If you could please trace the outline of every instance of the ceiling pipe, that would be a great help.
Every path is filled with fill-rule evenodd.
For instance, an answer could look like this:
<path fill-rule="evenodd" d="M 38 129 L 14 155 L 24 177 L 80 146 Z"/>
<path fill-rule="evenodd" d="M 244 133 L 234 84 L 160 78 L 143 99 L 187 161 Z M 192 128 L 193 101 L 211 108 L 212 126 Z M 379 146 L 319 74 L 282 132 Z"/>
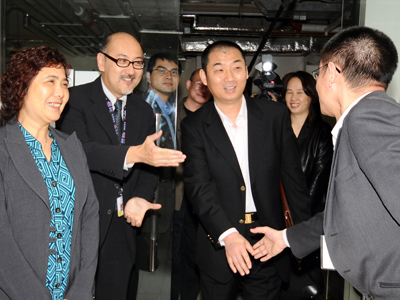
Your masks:
<path fill-rule="evenodd" d="M 93 16 L 93 12 L 89 10 L 85 10 L 80 6 L 76 4 L 71 0 L 66 0 L 67 3 L 71 6 L 74 11 L 75 15 L 80 18 L 80 19 L 97 37 L 102 38 L 104 37 L 104 33 L 102 29 L 97 22 Z"/>

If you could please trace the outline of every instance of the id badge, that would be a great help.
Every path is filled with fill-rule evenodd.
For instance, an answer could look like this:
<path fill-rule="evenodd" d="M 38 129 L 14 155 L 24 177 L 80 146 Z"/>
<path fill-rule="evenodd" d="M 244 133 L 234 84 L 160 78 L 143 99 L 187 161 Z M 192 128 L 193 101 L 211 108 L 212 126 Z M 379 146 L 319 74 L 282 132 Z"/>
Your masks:
<path fill-rule="evenodd" d="M 124 215 L 123 204 L 123 197 L 122 195 L 118 197 L 117 200 L 118 218 L 119 217 L 120 217 Z"/>

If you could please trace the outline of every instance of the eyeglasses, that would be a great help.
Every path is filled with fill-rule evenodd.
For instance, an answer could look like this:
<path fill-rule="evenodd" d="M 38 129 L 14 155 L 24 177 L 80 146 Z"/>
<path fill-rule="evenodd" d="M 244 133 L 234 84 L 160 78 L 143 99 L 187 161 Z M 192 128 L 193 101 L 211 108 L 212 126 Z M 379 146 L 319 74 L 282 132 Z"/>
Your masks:
<path fill-rule="evenodd" d="M 160 74 L 165 76 L 169 73 L 171 73 L 172 76 L 178 76 L 179 74 L 179 70 L 177 69 L 168 70 L 168 69 L 161 67 L 157 67 L 159 68 L 154 68 L 153 71 L 157 71 Z"/>
<path fill-rule="evenodd" d="M 315 80 L 317 80 L 319 76 L 320 71 L 323 67 L 324 68 L 328 66 L 328 63 L 324 65 L 316 69 L 317 70 L 312 71 L 312 75 Z M 340 74 L 341 72 L 336 66 L 336 71 Z"/>
<path fill-rule="evenodd" d="M 103 52 L 100 52 L 104 55 L 111 60 L 117 64 L 117 66 L 122 67 L 120 68 L 125 68 L 129 67 L 130 64 L 132 64 L 133 68 L 139 70 L 144 69 L 145 65 L 145 62 L 143 61 L 129 61 L 128 59 L 122 58 L 117 58 L 119 59 L 114 58 L 107 54 Z"/>
<path fill-rule="evenodd" d="M 203 81 L 197 80 L 199 81 L 194 81 L 190 80 L 195 84 L 195 87 L 200 88 L 201 88 L 206 86 L 201 82 Z"/>

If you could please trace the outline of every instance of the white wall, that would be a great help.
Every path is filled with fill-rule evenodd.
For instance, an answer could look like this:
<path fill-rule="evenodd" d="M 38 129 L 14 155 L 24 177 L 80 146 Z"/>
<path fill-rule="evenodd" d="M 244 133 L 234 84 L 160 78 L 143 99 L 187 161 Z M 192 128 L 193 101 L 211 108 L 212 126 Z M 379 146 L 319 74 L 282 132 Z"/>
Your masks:
<path fill-rule="evenodd" d="M 361 21 L 360 25 L 363 25 L 380 30 L 389 36 L 395 44 L 399 55 L 400 55 L 400 19 L 399 15 L 400 9 L 400 0 L 363 0 L 362 9 L 365 9 L 365 18 Z M 387 91 L 388 95 L 395 99 L 398 102 L 400 102 L 400 66 L 398 65 L 397 71 L 394 76 L 392 81 Z"/>

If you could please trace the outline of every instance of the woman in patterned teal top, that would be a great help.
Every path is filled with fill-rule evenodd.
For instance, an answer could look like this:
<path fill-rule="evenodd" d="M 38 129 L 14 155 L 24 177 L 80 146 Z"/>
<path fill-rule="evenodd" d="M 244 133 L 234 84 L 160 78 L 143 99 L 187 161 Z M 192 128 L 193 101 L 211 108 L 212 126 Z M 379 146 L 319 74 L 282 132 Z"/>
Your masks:
<path fill-rule="evenodd" d="M 75 134 L 69 136 L 54 129 L 49 124 L 58 120 L 69 98 L 67 72 L 70 67 L 58 50 L 45 46 L 20 51 L 11 59 L 8 68 L 3 77 L 1 88 L 2 114 L 7 123 L 0 131 L 0 299 L 32 299 L 73 300 L 92 299 L 94 279 L 97 261 L 99 227 L 98 220 L 98 205 L 82 147 Z"/>

